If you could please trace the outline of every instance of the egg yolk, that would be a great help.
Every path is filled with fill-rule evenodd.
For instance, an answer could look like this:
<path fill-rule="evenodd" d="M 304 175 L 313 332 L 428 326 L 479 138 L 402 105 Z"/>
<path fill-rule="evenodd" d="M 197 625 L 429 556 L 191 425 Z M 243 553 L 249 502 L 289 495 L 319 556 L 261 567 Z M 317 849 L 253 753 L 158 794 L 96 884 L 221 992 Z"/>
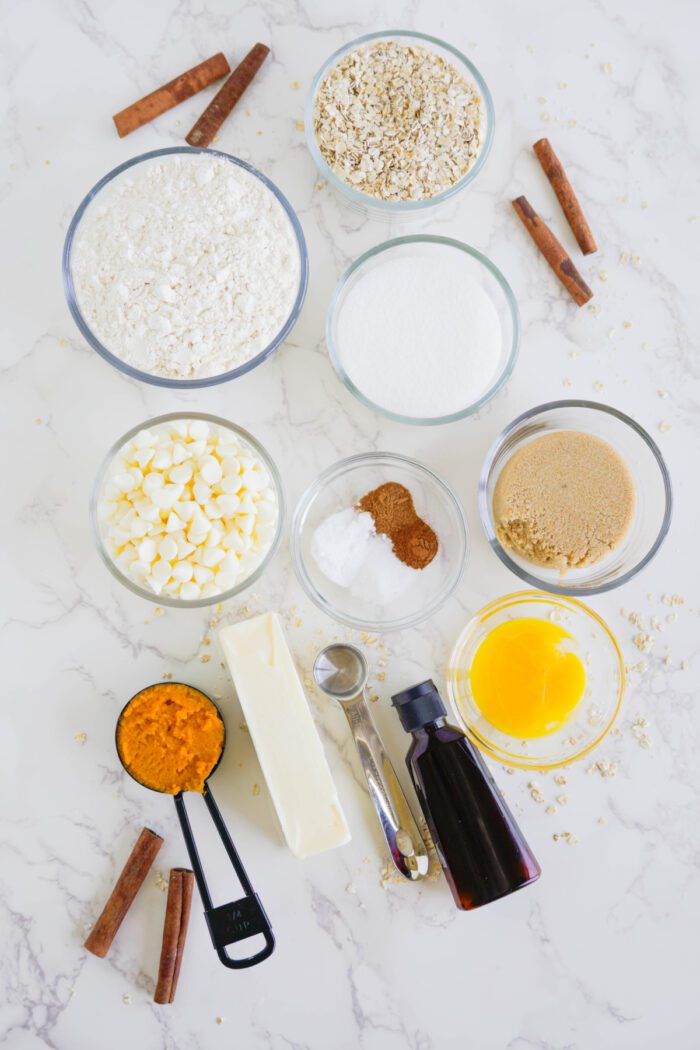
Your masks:
<path fill-rule="evenodd" d="M 558 625 L 549 621 L 531 618 L 508 620 L 492 629 L 479 646 L 474 656 L 469 675 L 472 697 L 485 718 L 501 732 L 520 739 L 536 738 L 555 731 L 565 723 L 584 695 L 586 676 L 582 662 L 573 650 L 573 638 Z"/>

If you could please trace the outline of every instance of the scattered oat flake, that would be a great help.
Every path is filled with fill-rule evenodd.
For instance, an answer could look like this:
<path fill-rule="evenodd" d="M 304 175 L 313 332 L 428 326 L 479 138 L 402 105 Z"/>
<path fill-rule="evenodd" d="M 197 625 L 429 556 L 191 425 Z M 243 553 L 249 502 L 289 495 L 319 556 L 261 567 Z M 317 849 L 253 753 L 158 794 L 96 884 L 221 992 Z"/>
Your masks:
<path fill-rule="evenodd" d="M 544 96 L 539 96 L 537 99 L 538 104 L 542 105 L 546 104 L 547 100 L 548 99 Z"/>
<path fill-rule="evenodd" d="M 200 662 L 205 663 L 210 662 L 211 658 L 210 654 L 206 653 L 203 654 L 199 656 Z"/>
<path fill-rule="evenodd" d="M 643 653 L 648 654 L 653 649 L 655 642 L 654 636 L 648 633 L 641 632 L 634 636 L 632 640 L 634 645 Z"/>
<path fill-rule="evenodd" d="M 678 606 L 683 605 L 685 601 L 684 597 L 678 594 L 668 595 L 670 594 L 662 594 L 661 599 L 663 604 L 671 606 Z"/>
<path fill-rule="evenodd" d="M 556 814 L 557 810 L 557 807 L 553 805 L 548 805 L 545 810 L 545 813 L 550 816 Z"/>
<path fill-rule="evenodd" d="M 565 785 L 567 782 L 567 777 L 563 774 L 559 774 L 554 776 L 554 782 L 559 785 Z"/>
<path fill-rule="evenodd" d="M 569 118 L 568 122 L 567 122 L 569 127 L 574 127 L 578 124 L 576 118 Z"/>
<path fill-rule="evenodd" d="M 301 84 L 298 80 L 294 80 L 291 84 L 291 89 L 295 91 L 299 90 L 301 88 Z"/>
<path fill-rule="evenodd" d="M 156 606 L 153 611 L 153 615 L 156 616 L 162 616 L 165 614 L 165 610 L 161 607 Z"/>
<path fill-rule="evenodd" d="M 560 805 L 564 805 L 568 804 L 569 800 L 569 795 L 563 794 L 556 797 L 556 802 Z"/>
<path fill-rule="evenodd" d="M 687 659 L 683 659 L 680 664 L 680 668 L 682 671 L 686 671 L 689 667 L 689 662 Z"/>
<path fill-rule="evenodd" d="M 168 879 L 162 870 L 156 870 L 155 875 L 155 884 L 158 889 L 162 892 L 166 891 L 168 887 Z"/>
<path fill-rule="evenodd" d="M 345 890 L 348 894 L 356 894 L 357 890 L 354 883 L 351 882 L 346 885 Z"/>
<path fill-rule="evenodd" d="M 630 253 L 626 251 L 622 251 L 620 255 L 619 260 L 620 264 L 625 264 L 629 263 L 630 259 Z"/>
<path fill-rule="evenodd" d="M 124 993 L 122 996 L 122 1002 L 126 1005 L 130 1005 L 132 1001 L 132 996 L 128 993 Z"/>
<path fill-rule="evenodd" d="M 611 779 L 617 774 L 618 768 L 618 763 L 609 761 L 604 759 L 601 759 L 591 765 L 587 770 L 588 775 L 599 773 L 602 778 L 607 779 Z"/>
<path fill-rule="evenodd" d="M 608 281 L 609 277 L 608 272 L 604 270 L 598 273 L 599 280 L 604 283 Z"/>
<path fill-rule="evenodd" d="M 568 86 L 567 82 L 563 81 L 559 81 L 557 85 L 559 89 L 566 89 Z"/>
<path fill-rule="evenodd" d="M 597 381 L 593 384 L 593 389 L 598 392 L 603 390 L 604 386 L 603 382 Z"/>
<path fill-rule="evenodd" d="M 660 398 L 664 399 L 663 398 L 667 397 L 667 392 L 666 390 L 662 388 L 658 388 L 657 390 L 657 394 Z"/>
<path fill-rule="evenodd" d="M 628 329 L 632 328 L 632 322 L 630 321 L 623 321 L 623 328 Z"/>
<path fill-rule="evenodd" d="M 661 421 L 658 426 L 659 431 L 663 433 L 670 431 L 672 426 L 670 422 L 666 421 Z"/>
<path fill-rule="evenodd" d="M 75 742 L 82 746 L 86 743 L 87 739 L 87 735 L 85 731 L 80 731 L 82 732 L 77 733 L 74 737 Z"/>
<path fill-rule="evenodd" d="M 613 71 L 613 67 L 612 63 L 607 62 L 602 65 L 602 70 L 605 74 L 610 75 Z"/>
<path fill-rule="evenodd" d="M 163 674 L 162 677 L 163 680 L 171 680 L 173 676 L 173 674 L 169 672 Z"/>
<path fill-rule="evenodd" d="M 256 797 L 260 795 L 261 789 L 260 785 L 256 782 L 253 786 L 252 791 L 253 796 Z"/>
<path fill-rule="evenodd" d="M 224 1018 L 218 1015 L 215 1019 L 215 1023 L 218 1025 L 222 1025 Z"/>
<path fill-rule="evenodd" d="M 568 388 L 573 386 L 573 381 L 569 378 L 565 378 L 563 381 L 563 386 Z"/>

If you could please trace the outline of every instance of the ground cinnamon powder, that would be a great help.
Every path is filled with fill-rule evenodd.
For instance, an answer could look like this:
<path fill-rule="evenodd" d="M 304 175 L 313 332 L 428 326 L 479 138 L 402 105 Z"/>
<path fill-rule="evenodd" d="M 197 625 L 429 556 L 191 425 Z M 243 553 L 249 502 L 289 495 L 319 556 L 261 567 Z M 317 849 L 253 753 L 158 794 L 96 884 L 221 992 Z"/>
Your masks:
<path fill-rule="evenodd" d="M 357 508 L 371 514 L 377 533 L 384 534 L 390 539 L 395 555 L 408 566 L 415 569 L 423 569 L 434 559 L 438 549 L 438 540 L 434 531 L 416 512 L 411 493 L 405 486 L 395 482 L 387 482 L 370 491 L 358 501 Z"/>

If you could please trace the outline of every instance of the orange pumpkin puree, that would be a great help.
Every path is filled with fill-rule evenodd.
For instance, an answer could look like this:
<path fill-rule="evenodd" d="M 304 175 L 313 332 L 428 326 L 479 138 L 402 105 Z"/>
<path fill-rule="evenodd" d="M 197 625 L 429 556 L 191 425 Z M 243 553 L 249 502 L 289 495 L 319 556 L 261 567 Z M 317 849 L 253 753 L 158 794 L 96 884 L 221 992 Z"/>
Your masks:
<path fill-rule="evenodd" d="M 144 689 L 131 700 L 122 713 L 117 728 L 117 746 L 119 754 L 128 771 L 141 783 L 152 789 L 174 795 L 182 791 L 204 791 L 204 783 L 219 759 L 224 743 L 224 726 L 216 707 L 204 694 L 187 685 L 178 683 L 162 683 Z"/>

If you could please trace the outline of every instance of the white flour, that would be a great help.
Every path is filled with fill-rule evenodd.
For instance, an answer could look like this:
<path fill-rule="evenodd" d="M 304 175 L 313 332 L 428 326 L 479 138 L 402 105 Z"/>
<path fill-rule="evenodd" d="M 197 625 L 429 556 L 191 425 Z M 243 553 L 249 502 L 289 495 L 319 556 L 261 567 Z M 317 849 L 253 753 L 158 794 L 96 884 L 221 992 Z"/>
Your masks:
<path fill-rule="evenodd" d="M 502 332 L 499 314 L 488 294 L 475 279 L 472 261 L 457 249 L 436 244 L 429 253 L 420 249 L 414 257 L 389 252 L 360 278 L 348 292 L 337 319 L 337 350 L 341 365 L 354 385 L 371 402 L 397 414 L 420 418 L 438 417 L 460 411 L 481 397 L 495 381 L 501 358 Z"/>
<path fill-rule="evenodd" d="M 109 184 L 88 208 L 77 230 L 73 247 L 72 270 L 78 304 L 91 331 L 114 355 L 144 372 L 177 379 L 198 378 L 221 374 L 247 362 L 270 344 L 287 320 L 298 292 L 300 273 L 299 249 L 291 222 L 275 196 L 254 175 L 226 160 L 202 154 L 173 154 L 135 166 Z"/>

